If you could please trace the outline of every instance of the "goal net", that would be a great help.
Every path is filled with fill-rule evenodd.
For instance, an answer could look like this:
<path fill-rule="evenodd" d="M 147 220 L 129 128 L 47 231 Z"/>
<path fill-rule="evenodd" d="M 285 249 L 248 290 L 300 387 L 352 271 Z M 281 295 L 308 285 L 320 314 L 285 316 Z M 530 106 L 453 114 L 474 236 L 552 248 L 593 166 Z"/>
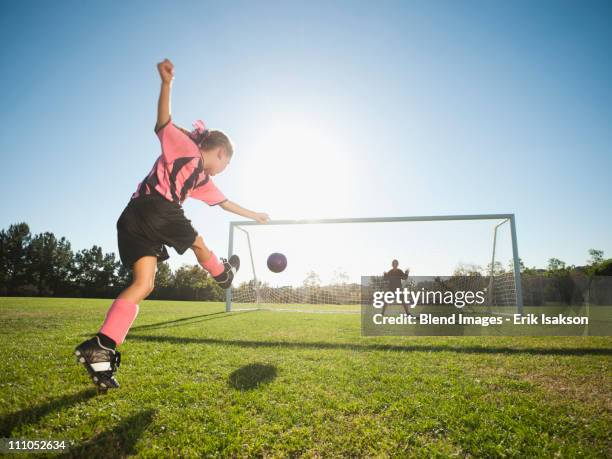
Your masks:
<path fill-rule="evenodd" d="M 382 274 L 392 269 L 392 260 L 398 260 L 400 270 L 409 270 L 409 277 L 402 281 L 402 287 L 415 288 L 432 279 L 454 289 L 474 290 L 479 289 L 486 291 L 486 301 L 480 309 L 493 313 L 521 313 L 520 279 L 513 214 L 503 215 L 481 215 L 314 220 L 310 221 L 273 221 L 266 224 L 251 222 L 234 222 L 230 223 L 229 254 L 238 254 L 241 258 L 241 267 L 234 280 L 232 288 L 227 291 L 226 311 L 265 309 L 304 312 L 360 312 L 362 280 L 367 277 L 369 284 L 385 288 L 389 280 Z M 267 266 L 267 257 L 274 252 L 283 253 L 289 262 L 282 273 L 272 273 Z"/>

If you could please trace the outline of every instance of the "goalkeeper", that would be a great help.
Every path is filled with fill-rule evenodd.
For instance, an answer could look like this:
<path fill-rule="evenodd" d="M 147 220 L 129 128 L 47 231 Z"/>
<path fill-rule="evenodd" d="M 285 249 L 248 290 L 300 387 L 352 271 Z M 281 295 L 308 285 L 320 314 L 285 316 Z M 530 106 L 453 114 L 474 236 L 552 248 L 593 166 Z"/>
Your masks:
<path fill-rule="evenodd" d="M 399 264 L 398 260 L 394 259 L 392 262 L 392 269 L 387 272 L 383 273 L 383 277 L 387 282 L 387 290 L 394 293 L 402 289 L 402 280 L 407 280 L 409 273 L 409 267 L 404 271 L 398 268 Z M 405 313 L 410 316 L 411 314 L 408 309 L 408 305 L 402 300 L 401 304 L 404 309 Z M 382 310 L 382 314 L 384 317 L 385 310 L 388 304 L 386 302 Z"/>

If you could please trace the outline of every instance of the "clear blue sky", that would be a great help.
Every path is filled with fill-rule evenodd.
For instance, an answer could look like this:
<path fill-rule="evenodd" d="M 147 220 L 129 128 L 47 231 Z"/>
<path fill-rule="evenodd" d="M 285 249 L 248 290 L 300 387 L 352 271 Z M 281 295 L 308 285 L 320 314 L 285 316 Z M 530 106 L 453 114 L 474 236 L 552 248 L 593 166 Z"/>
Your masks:
<path fill-rule="evenodd" d="M 70 240 L 76 250 L 96 245 L 117 253 L 115 222 L 136 186 L 151 167 L 160 149 L 153 131 L 159 80 L 154 64 L 166 56 L 176 63 L 172 105 L 174 121 L 187 126 L 196 118 L 228 132 L 236 144 L 236 155 L 229 169 L 215 181 L 230 199 L 276 218 L 347 217 L 485 213 L 516 213 L 520 254 L 528 266 L 544 266 L 553 255 L 571 264 L 585 263 L 588 248 L 600 248 L 612 257 L 612 46 L 612 3 L 605 1 L 568 1 L 238 2 L 2 2 L 0 9 L 3 109 L 0 114 L 1 195 L 0 228 L 25 220 L 34 232 L 51 231 Z M 227 222 L 236 218 L 195 200 L 185 204 L 186 213 L 211 247 L 223 255 L 227 249 Z M 171 250 L 171 266 L 196 262 L 192 253 L 179 257 Z"/>

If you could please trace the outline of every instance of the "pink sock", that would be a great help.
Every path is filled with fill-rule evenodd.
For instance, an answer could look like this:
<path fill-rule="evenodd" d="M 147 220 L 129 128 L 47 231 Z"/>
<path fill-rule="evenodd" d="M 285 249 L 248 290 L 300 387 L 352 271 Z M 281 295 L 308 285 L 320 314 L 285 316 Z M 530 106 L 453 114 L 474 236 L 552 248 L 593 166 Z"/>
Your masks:
<path fill-rule="evenodd" d="M 209 259 L 201 265 L 214 277 L 220 275 L 224 270 L 224 266 L 213 252 L 211 250 L 211 255 Z"/>
<path fill-rule="evenodd" d="M 118 298 L 113 303 L 107 313 L 106 318 L 100 330 L 100 332 L 114 340 L 118 345 L 123 342 L 127 333 L 138 313 L 139 308 L 138 305 L 127 300 Z"/>

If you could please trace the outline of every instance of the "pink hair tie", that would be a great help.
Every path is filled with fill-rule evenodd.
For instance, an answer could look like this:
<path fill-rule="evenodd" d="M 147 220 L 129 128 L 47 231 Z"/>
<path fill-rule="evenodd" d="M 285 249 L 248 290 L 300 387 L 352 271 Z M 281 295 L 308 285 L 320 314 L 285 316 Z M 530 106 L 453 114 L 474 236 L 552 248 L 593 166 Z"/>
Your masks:
<path fill-rule="evenodd" d="M 207 130 L 205 124 L 202 120 L 196 120 L 193 124 L 194 132 L 201 134 L 205 132 Z"/>

